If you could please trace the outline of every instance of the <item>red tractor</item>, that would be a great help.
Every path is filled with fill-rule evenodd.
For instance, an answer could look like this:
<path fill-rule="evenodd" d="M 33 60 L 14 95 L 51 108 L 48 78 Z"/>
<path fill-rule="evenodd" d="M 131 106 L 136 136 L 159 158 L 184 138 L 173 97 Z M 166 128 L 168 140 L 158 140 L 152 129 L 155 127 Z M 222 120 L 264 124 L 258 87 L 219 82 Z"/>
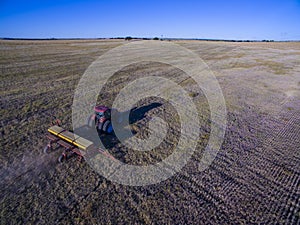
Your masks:
<path fill-rule="evenodd" d="M 101 105 L 99 106 L 95 106 L 94 109 L 94 114 L 89 117 L 88 122 L 88 126 L 91 127 L 95 127 L 98 132 L 103 133 L 107 133 L 109 134 L 113 132 L 113 129 L 111 121 L 111 109 L 105 106 Z"/>

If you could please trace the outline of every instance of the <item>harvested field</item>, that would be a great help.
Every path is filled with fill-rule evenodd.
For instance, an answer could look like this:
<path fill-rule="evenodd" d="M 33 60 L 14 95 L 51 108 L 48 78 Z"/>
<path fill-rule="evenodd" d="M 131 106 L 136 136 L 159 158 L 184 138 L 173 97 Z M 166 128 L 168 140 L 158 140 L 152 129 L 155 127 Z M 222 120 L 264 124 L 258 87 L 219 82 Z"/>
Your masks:
<path fill-rule="evenodd" d="M 67 129 L 72 129 L 71 109 L 74 91 L 82 75 L 92 62 L 109 50 L 126 42 L 122 40 L 76 40 L 30 41 L 1 41 L 0 42 L 0 59 L 1 71 L 0 90 L 1 94 L 0 161 L 0 212 L 1 224 L 185 224 L 248 224 L 252 223 L 283 224 L 300 224 L 300 43 L 293 42 L 279 43 L 240 43 L 197 41 L 173 41 L 198 54 L 214 73 L 223 91 L 227 109 L 227 128 L 223 145 L 211 166 L 203 172 L 199 171 L 198 166 L 203 150 L 207 144 L 210 131 L 210 113 L 208 103 L 202 91 L 197 88 L 194 81 L 186 78 L 186 73 L 161 63 L 145 62 L 131 65 L 116 73 L 98 97 L 98 102 L 110 106 L 118 93 L 127 83 L 144 76 L 163 76 L 177 82 L 190 94 L 200 114 L 201 133 L 196 150 L 189 163 L 179 173 L 167 180 L 155 185 L 139 187 L 124 186 L 110 181 L 96 173 L 86 162 L 80 163 L 73 157 L 63 164 L 58 164 L 57 159 L 61 151 L 57 150 L 47 155 L 43 154 L 43 149 L 47 142 L 45 135 L 54 116 L 60 119 Z M 136 165 L 144 165 L 158 162 L 171 154 L 180 134 L 180 122 L 175 108 L 165 100 L 153 97 L 142 100 L 135 105 L 143 115 L 133 115 L 131 128 L 138 137 L 147 137 L 149 118 L 156 115 L 168 122 L 168 133 L 164 141 L 152 152 L 141 153 L 125 148 L 111 137 L 104 138 L 111 154 L 123 162 Z"/>

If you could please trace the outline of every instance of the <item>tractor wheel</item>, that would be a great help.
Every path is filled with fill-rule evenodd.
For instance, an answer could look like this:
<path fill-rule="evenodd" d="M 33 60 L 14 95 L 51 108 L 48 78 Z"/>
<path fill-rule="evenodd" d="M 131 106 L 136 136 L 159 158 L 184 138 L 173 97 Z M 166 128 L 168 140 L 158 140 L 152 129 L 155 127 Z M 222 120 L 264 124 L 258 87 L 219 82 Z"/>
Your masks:
<path fill-rule="evenodd" d="M 58 159 L 59 164 L 60 163 L 62 163 L 66 160 L 66 156 L 67 155 L 61 154 Z"/>
<path fill-rule="evenodd" d="M 47 154 L 49 153 L 51 148 L 50 148 L 48 145 L 44 147 L 43 151 L 46 155 Z"/>
<path fill-rule="evenodd" d="M 88 127 L 93 128 L 95 126 L 95 122 L 94 115 L 92 115 L 88 117 L 87 122 Z"/>
<path fill-rule="evenodd" d="M 100 132 L 101 132 L 103 127 L 103 123 L 101 122 L 99 122 L 97 126 L 97 131 Z"/>
<path fill-rule="evenodd" d="M 113 131 L 111 122 L 108 120 L 104 122 L 106 123 L 103 124 L 103 128 L 102 128 L 104 132 L 108 133 L 112 133 L 112 131 Z"/>

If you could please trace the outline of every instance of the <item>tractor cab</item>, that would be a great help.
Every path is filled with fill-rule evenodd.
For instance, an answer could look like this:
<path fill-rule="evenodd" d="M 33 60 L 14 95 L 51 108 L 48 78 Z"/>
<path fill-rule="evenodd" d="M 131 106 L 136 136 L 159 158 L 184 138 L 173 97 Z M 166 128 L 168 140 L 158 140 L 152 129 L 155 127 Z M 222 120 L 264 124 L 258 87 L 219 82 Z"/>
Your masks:
<path fill-rule="evenodd" d="M 95 114 L 94 115 L 94 120 L 95 126 L 98 132 L 112 133 L 113 129 L 112 130 L 111 117 L 111 109 L 105 106 L 99 105 L 101 106 L 95 106 L 94 109 Z"/>
<path fill-rule="evenodd" d="M 96 106 L 94 109 L 96 118 L 100 120 L 100 119 L 102 120 L 111 119 L 111 112 L 110 108 L 109 108 L 105 106 Z"/>

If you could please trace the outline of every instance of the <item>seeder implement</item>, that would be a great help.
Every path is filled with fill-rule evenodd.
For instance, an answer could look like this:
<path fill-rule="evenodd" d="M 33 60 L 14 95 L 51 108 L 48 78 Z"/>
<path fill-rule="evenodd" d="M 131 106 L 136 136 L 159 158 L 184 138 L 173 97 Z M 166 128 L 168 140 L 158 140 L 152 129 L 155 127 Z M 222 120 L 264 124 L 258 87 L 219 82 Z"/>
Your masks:
<path fill-rule="evenodd" d="M 80 160 L 86 155 L 87 151 L 95 151 L 95 150 L 100 153 L 114 159 L 111 155 L 105 151 L 94 146 L 93 142 L 90 141 L 61 127 L 57 125 L 56 125 L 49 127 L 47 137 L 49 141 L 47 145 L 44 150 L 45 153 L 49 153 L 50 150 L 53 149 L 53 145 L 55 144 L 60 146 L 64 148 L 63 152 L 58 159 L 59 163 L 64 161 L 68 158 L 73 155 L 77 155 L 78 156 Z"/>

